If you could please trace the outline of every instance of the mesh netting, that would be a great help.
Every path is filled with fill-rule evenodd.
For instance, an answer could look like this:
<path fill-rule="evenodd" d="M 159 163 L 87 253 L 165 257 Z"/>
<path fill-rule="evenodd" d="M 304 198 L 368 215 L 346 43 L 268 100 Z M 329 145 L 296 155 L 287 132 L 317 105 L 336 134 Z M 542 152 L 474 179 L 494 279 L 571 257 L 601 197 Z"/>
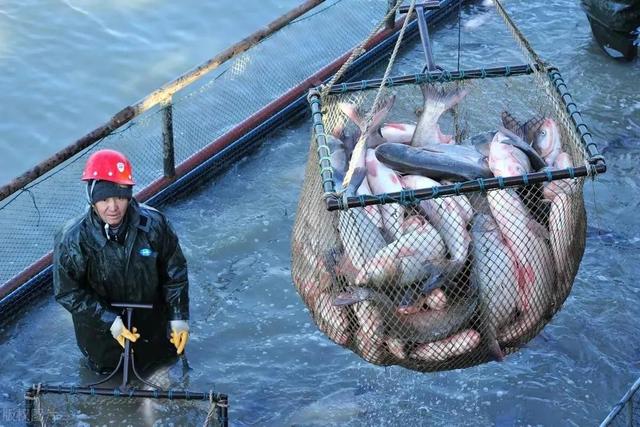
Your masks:
<path fill-rule="evenodd" d="M 589 165 L 586 149 L 551 89 L 545 72 L 510 77 L 507 69 L 504 77 L 404 84 L 387 87 L 368 127 L 364 122 L 378 89 L 361 90 L 326 95 L 321 99 L 323 135 L 313 133 L 303 190 L 300 198 L 292 242 L 294 283 L 318 326 L 331 340 L 354 351 L 367 361 L 380 365 L 399 365 L 419 371 L 433 371 L 465 367 L 505 357 L 533 338 L 559 309 L 570 292 L 585 246 L 586 220 L 582 192 L 584 178 L 556 179 L 550 173 Z M 362 161 L 350 153 L 364 128 L 368 148 Z M 549 174 L 549 182 L 527 183 L 528 174 L 542 170 Z M 484 181 L 498 175 L 499 188 L 484 192 Z M 339 194 L 346 170 L 356 170 L 344 192 Z M 504 183 L 504 177 L 524 177 L 525 184 L 510 186 Z M 345 209 L 344 196 L 359 196 L 357 206 Z M 442 186 L 455 187 L 457 195 L 439 196 Z M 474 192 L 460 191 L 471 180 L 481 188 Z M 325 199 L 333 199 L 341 209 L 330 211 Z M 414 195 L 431 187 L 428 198 L 422 200 Z M 429 80 L 423 75 L 412 79 L 417 82 Z"/>
<path fill-rule="evenodd" d="M 601 427 L 607 427 L 628 426 L 635 427 L 640 425 L 640 392 L 637 391 L 640 389 L 640 377 L 630 388 L 612 410 L 601 424 Z"/>

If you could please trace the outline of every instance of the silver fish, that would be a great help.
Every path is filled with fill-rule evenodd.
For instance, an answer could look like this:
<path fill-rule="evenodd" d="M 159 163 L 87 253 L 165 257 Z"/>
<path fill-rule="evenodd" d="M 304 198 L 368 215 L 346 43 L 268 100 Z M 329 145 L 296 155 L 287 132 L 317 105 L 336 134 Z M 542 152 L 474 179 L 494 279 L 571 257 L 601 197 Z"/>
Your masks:
<path fill-rule="evenodd" d="M 381 315 L 386 335 L 406 341 L 418 343 L 432 342 L 448 337 L 459 330 L 469 321 L 477 306 L 477 299 L 470 297 L 459 301 L 442 310 L 428 310 L 406 315 L 399 315 L 396 306 L 390 298 L 383 293 L 365 287 L 355 287 L 335 295 L 334 305 L 341 306 L 353 304 L 364 301 L 368 301 L 376 306 Z"/>
<path fill-rule="evenodd" d="M 386 246 L 386 242 L 377 226 L 371 219 L 364 208 L 356 207 L 339 212 L 338 221 L 338 228 L 341 240 L 343 244 L 345 257 L 350 262 L 351 275 L 355 276 L 379 250 Z M 349 186 L 345 191 L 348 197 L 356 194 L 355 188 L 359 187 L 366 175 L 366 170 L 363 168 L 358 168 L 354 173 L 354 178 Z"/>
<path fill-rule="evenodd" d="M 490 212 L 478 212 L 474 218 L 471 232 L 473 239 L 473 259 L 472 276 L 478 286 L 479 292 L 481 317 L 484 324 L 481 329 L 484 339 L 488 346 L 490 353 L 500 361 L 504 356 L 497 341 L 497 330 L 503 326 L 512 318 L 516 308 L 518 297 L 518 273 L 517 264 L 514 254 L 504 242 L 503 237 L 497 225 Z"/>
<path fill-rule="evenodd" d="M 405 174 L 413 174 L 426 176 L 436 180 L 443 179 L 449 179 L 455 181 L 464 181 L 479 178 L 489 178 L 493 176 L 485 158 L 473 148 L 464 146 L 441 144 L 441 145 L 418 148 L 401 144 L 385 143 L 376 148 L 376 157 L 390 168 Z"/>
<path fill-rule="evenodd" d="M 441 131 L 438 122 L 443 113 L 457 104 L 467 94 L 466 90 L 458 88 L 448 91 L 426 84 L 420 86 L 423 96 L 424 104 L 422 113 L 417 123 L 415 131 L 411 140 L 411 145 L 415 147 L 422 147 L 437 144 L 448 144 L 452 142 L 452 136 L 444 135 Z"/>

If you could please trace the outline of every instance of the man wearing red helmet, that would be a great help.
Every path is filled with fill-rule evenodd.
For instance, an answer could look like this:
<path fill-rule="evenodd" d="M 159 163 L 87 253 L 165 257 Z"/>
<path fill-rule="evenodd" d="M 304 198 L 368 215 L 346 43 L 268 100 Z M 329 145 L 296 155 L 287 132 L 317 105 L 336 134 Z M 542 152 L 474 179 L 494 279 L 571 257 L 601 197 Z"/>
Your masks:
<path fill-rule="evenodd" d="M 78 345 L 93 370 L 107 373 L 116 367 L 126 339 L 132 341 L 137 366 L 144 368 L 182 353 L 189 337 L 189 307 L 187 265 L 175 232 L 164 215 L 151 207 L 138 203 L 132 196 L 133 179 L 131 164 L 124 155 L 114 150 L 104 149 L 89 156 L 81 179 L 87 182 L 87 194 L 90 207 L 85 214 L 66 223 L 55 237 L 53 269 L 54 296 L 72 315 Z M 116 302 L 153 304 L 153 310 L 135 310 L 133 320 L 134 329 L 127 330 L 118 311 L 109 305 Z"/>

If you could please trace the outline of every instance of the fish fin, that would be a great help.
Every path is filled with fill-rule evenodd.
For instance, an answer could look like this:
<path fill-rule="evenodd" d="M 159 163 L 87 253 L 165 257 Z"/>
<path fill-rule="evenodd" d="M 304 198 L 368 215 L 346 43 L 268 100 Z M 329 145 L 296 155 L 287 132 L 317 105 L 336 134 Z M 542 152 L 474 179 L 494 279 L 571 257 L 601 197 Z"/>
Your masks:
<path fill-rule="evenodd" d="M 550 236 L 549 232 L 546 227 L 539 223 L 533 219 L 531 219 L 527 224 L 527 228 L 537 237 L 542 238 L 546 240 L 549 240 Z"/>
<path fill-rule="evenodd" d="M 336 295 L 333 301 L 333 306 L 344 306 L 351 305 L 364 300 L 365 299 L 360 298 L 354 294 L 346 292 L 343 292 Z"/>
<path fill-rule="evenodd" d="M 355 195 L 357 190 L 360 186 L 366 177 L 367 173 L 366 168 L 362 167 L 356 167 L 353 172 L 351 178 L 347 187 L 342 190 L 349 196 Z"/>
<path fill-rule="evenodd" d="M 355 104 L 344 102 L 339 102 L 338 105 L 339 109 L 349 118 L 362 130 L 364 124 L 356 108 Z"/>
<path fill-rule="evenodd" d="M 497 340 L 493 338 L 488 344 L 489 353 L 496 361 L 501 362 L 504 360 L 505 356 Z"/>
<path fill-rule="evenodd" d="M 423 294 L 427 294 L 433 290 L 433 289 L 441 287 L 446 279 L 446 273 L 443 268 L 435 266 L 431 266 L 426 269 L 429 273 L 429 278 L 422 282 L 420 290 Z"/>
<path fill-rule="evenodd" d="M 518 120 L 510 113 L 507 111 L 503 111 L 501 114 L 501 120 L 504 127 L 505 128 L 517 134 L 521 130 L 522 126 Z"/>

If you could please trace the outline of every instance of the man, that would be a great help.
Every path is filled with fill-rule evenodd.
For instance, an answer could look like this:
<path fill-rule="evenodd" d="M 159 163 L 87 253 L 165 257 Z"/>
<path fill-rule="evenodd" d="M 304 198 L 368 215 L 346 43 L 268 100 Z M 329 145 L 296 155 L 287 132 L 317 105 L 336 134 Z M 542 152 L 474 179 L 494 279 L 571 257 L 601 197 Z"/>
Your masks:
<path fill-rule="evenodd" d="M 137 368 L 143 369 L 182 354 L 189 337 L 189 310 L 187 264 L 175 233 L 165 216 L 155 209 L 139 203 L 132 197 L 133 178 L 131 164 L 125 156 L 117 151 L 105 149 L 93 153 L 87 161 L 81 179 L 87 182 L 87 194 L 90 206 L 85 214 L 66 223 L 55 237 L 53 261 L 53 281 L 55 299 L 72 314 L 77 343 L 92 369 L 102 373 L 110 372 L 116 367 L 126 340 L 131 340 Z M 116 302 L 153 304 L 153 309 L 134 309 L 131 331 L 124 324 L 121 311 L 109 305 Z"/>

